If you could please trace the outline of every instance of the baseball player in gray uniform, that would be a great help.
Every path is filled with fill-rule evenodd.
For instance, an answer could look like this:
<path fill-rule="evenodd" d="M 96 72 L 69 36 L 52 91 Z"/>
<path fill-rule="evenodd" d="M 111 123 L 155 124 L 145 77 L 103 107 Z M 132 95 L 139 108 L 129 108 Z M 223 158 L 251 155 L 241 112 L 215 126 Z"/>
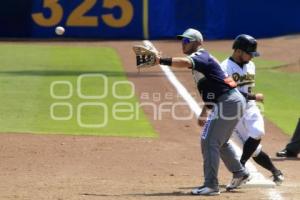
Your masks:
<path fill-rule="evenodd" d="M 157 54 L 156 63 L 173 67 L 180 67 L 192 69 L 197 85 L 199 84 L 201 88 L 202 96 L 203 101 L 207 104 L 213 105 L 213 109 L 207 120 L 206 115 L 206 105 L 199 116 L 205 118 L 205 125 L 202 131 L 201 140 L 201 146 L 204 163 L 203 164 L 205 180 L 203 186 L 191 190 L 193 195 L 216 195 L 220 194 L 219 188 L 218 177 L 219 161 L 221 157 L 227 167 L 233 174 L 234 179 L 227 188 L 232 189 L 236 188 L 249 178 L 249 174 L 241 163 L 230 143 L 228 141 L 232 134 L 233 130 L 242 116 L 246 105 L 246 101 L 242 95 L 236 88 L 236 84 L 231 77 L 227 77 L 222 70 L 218 61 L 208 52 L 202 48 L 203 38 L 201 33 L 194 29 L 188 29 L 183 34 L 176 37 L 181 40 L 183 53 L 187 55 L 186 57 L 161 57 Z M 197 78 L 197 74 L 203 76 L 206 81 L 201 81 Z"/>
<path fill-rule="evenodd" d="M 273 176 L 273 180 L 276 184 L 280 184 L 284 179 L 282 172 L 274 166 L 269 156 L 262 150 L 262 146 L 260 143 L 261 139 L 265 133 L 264 125 L 264 121 L 256 102 L 263 102 L 264 97 L 262 93 L 253 94 L 252 89 L 255 85 L 255 64 L 250 60 L 254 57 L 260 56 L 256 50 L 257 48 L 257 41 L 251 36 L 243 34 L 236 37 L 233 44 L 234 51 L 232 56 L 222 62 L 221 66 L 224 72 L 231 77 L 237 82 L 239 90 L 247 100 L 246 110 L 244 116 L 242 117 L 234 130 L 234 134 L 243 145 L 243 152 L 240 161 L 243 166 L 251 156 L 260 165 L 271 172 Z"/>

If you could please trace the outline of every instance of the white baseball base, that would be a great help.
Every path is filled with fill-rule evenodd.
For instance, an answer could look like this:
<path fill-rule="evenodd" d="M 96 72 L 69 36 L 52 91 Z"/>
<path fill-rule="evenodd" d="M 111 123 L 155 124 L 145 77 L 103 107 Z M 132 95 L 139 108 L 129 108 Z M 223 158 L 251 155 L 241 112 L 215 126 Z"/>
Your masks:
<path fill-rule="evenodd" d="M 241 186 L 241 187 L 248 188 L 253 188 L 257 187 L 262 188 L 272 188 L 276 186 L 276 185 L 273 181 L 269 180 L 262 176 L 263 175 L 257 172 L 251 172 L 251 177 L 250 181 L 249 181 Z"/>

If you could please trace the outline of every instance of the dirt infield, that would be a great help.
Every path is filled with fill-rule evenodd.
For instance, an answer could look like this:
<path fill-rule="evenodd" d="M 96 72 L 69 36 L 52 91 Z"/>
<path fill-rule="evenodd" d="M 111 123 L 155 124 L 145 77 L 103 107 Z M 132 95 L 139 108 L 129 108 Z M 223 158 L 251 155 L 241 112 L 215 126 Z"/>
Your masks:
<path fill-rule="evenodd" d="M 0 199 L 7 200 L 11 199 L 34 200 L 49 199 L 53 200 L 104 199 L 155 199 L 159 200 L 206 199 L 202 197 L 194 197 L 189 194 L 191 188 L 198 186 L 203 182 L 202 161 L 200 152 L 199 135 L 200 129 L 197 125 L 195 119 L 188 121 L 174 121 L 170 113 L 164 113 L 163 120 L 153 120 L 153 109 L 145 108 L 145 112 L 155 129 L 161 136 L 156 139 L 144 139 L 104 137 L 44 136 L 25 134 L 0 134 Z M 285 135 L 273 124 L 266 120 L 266 128 L 267 134 L 263 141 L 264 150 L 273 158 L 274 162 L 284 173 L 286 180 L 283 185 L 272 189 L 258 188 L 246 188 L 229 193 L 224 192 L 219 196 L 210 198 L 219 200 L 232 199 L 299 199 L 300 191 L 300 174 L 299 170 L 300 159 L 292 160 L 282 160 L 274 158 L 274 153 L 284 147 L 289 138 Z M 158 68 L 153 68 L 139 74 L 136 73 L 134 55 L 130 48 L 139 41 L 100 42 L 60 43 L 64 45 L 82 45 L 109 46 L 115 48 L 120 55 L 129 80 L 136 85 L 136 94 L 139 98 L 145 93 L 161 95 L 159 100 L 140 98 L 142 102 L 151 100 L 158 104 L 167 99 L 171 102 L 181 101 L 172 85 L 166 79 L 162 71 Z M 299 60 L 300 38 L 295 36 L 277 38 L 260 41 L 263 58 L 279 60 L 288 63 L 293 63 Z M 156 41 L 153 43 L 167 55 L 181 55 L 180 44 L 173 41 Z M 178 78 L 192 94 L 196 94 L 194 84 L 189 71 L 175 69 L 175 73 Z M 210 50 L 230 52 L 231 41 L 205 42 L 205 47 Z M 222 163 L 219 176 L 221 187 L 231 180 L 231 175 L 227 171 Z M 178 107 L 176 114 L 185 116 L 189 114 L 188 108 Z M 271 176 L 268 172 L 258 167 L 265 176 Z"/>

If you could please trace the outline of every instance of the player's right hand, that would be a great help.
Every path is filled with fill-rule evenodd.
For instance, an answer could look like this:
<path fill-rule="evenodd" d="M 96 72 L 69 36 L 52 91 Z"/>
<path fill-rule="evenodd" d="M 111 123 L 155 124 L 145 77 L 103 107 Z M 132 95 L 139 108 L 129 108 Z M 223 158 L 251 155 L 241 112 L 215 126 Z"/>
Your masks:
<path fill-rule="evenodd" d="M 263 104 L 264 100 L 264 95 L 261 93 L 257 93 L 256 95 L 255 93 L 255 98 L 257 102 L 262 102 Z"/>
<path fill-rule="evenodd" d="M 206 119 L 198 119 L 198 125 L 202 127 L 203 126 L 205 125 L 206 121 Z"/>

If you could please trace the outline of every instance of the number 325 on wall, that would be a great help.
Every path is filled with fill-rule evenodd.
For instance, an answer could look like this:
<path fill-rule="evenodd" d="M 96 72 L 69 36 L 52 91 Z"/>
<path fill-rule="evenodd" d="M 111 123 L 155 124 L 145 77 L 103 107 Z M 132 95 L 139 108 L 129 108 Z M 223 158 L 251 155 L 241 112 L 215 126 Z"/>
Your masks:
<path fill-rule="evenodd" d="M 123 27 L 129 24 L 133 17 L 133 6 L 129 0 L 103 0 L 103 7 L 105 8 L 112 9 L 118 6 L 121 10 L 121 15 L 118 19 L 112 14 L 105 14 L 101 16 L 105 24 L 111 27 L 118 28 Z M 96 5 L 97 0 L 82 0 L 82 3 L 75 8 L 68 17 L 66 23 L 67 26 L 82 27 L 82 26 L 89 27 L 96 27 L 99 25 L 99 21 L 98 16 L 86 16 L 85 14 Z M 59 4 L 58 0 L 43 0 L 43 8 L 50 10 L 51 14 L 49 17 L 44 15 L 44 13 L 33 13 L 32 16 L 33 19 L 39 26 L 48 27 L 54 26 L 59 24 L 63 18 L 64 13 L 63 7 Z"/>

